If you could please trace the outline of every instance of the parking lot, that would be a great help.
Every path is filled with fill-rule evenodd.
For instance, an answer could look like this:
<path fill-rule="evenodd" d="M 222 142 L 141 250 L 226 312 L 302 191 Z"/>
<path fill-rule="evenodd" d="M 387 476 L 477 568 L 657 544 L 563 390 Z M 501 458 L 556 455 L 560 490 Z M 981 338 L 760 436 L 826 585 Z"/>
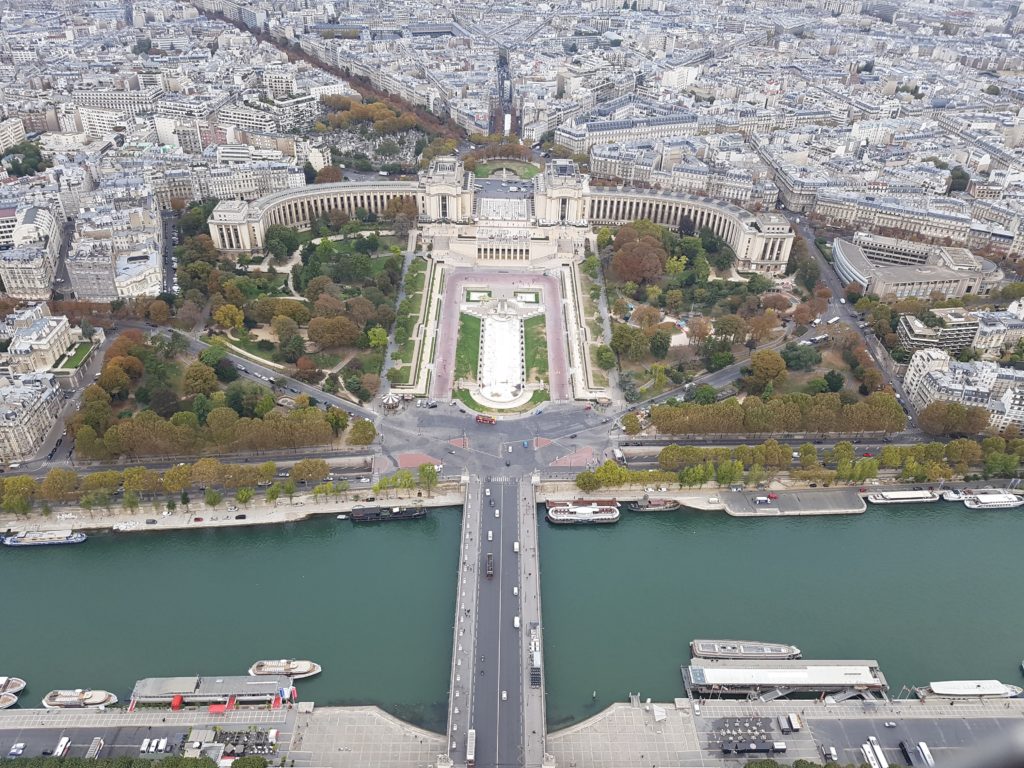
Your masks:
<path fill-rule="evenodd" d="M 101 736 L 105 745 L 98 756 L 103 758 L 124 756 L 158 758 L 181 754 L 181 747 L 188 733 L 189 728 L 161 726 L 111 726 L 66 728 L 54 727 L 15 729 L 0 729 L 0 757 L 7 756 L 14 744 L 21 743 L 25 745 L 22 757 L 37 757 L 51 754 L 62 737 L 70 737 L 71 747 L 66 757 L 84 758 L 93 738 Z M 169 751 L 161 753 L 156 752 L 140 754 L 140 747 L 144 740 L 157 740 L 167 738 Z"/>

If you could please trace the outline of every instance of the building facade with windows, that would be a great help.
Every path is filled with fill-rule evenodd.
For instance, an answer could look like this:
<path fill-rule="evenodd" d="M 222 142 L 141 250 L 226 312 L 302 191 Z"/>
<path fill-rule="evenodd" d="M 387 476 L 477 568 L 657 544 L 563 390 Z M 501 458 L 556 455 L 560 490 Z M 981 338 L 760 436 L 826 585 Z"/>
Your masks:
<path fill-rule="evenodd" d="M 7 462 L 25 459 L 33 455 L 58 417 L 63 402 L 63 398 L 55 376 L 49 373 L 23 374 L 0 377 L 0 461 Z"/>

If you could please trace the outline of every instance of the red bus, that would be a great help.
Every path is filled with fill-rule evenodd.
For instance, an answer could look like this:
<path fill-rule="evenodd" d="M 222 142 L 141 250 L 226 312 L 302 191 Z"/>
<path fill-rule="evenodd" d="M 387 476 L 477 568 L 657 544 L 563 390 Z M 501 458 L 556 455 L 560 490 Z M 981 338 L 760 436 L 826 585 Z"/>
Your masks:
<path fill-rule="evenodd" d="M 496 420 L 494 417 L 485 415 L 477 415 L 475 419 L 477 423 L 486 424 L 495 424 Z"/>

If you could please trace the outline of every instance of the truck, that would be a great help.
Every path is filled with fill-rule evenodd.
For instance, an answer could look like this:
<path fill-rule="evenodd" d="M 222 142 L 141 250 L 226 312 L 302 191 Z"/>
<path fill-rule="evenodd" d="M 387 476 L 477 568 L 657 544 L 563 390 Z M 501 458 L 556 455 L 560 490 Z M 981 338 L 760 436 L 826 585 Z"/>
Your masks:
<path fill-rule="evenodd" d="M 467 734 L 466 751 L 466 762 L 467 768 L 473 768 L 475 761 L 476 733 L 475 729 L 469 729 Z"/>
<path fill-rule="evenodd" d="M 800 717 L 796 714 L 789 714 L 788 718 L 789 717 L 791 728 L 794 732 L 799 732 L 802 727 L 802 723 Z"/>
<path fill-rule="evenodd" d="M 769 497 L 765 496 L 758 496 L 754 498 L 755 504 L 768 504 L 770 501 Z M 799 731 L 799 728 L 794 729 Z"/>
<path fill-rule="evenodd" d="M 782 715 L 783 716 L 778 716 L 777 720 L 780 731 L 784 734 L 792 733 L 788 716 Z"/>
<path fill-rule="evenodd" d="M 821 324 L 821 322 L 822 322 L 820 318 L 817 318 L 812 321 L 811 322 L 811 326 L 815 327 Z"/>
<path fill-rule="evenodd" d="M 612 452 L 613 457 L 616 462 L 622 465 L 625 465 L 625 457 L 623 452 L 618 448 L 614 448 Z"/>
<path fill-rule="evenodd" d="M 496 420 L 494 417 L 486 415 L 477 415 L 475 418 L 475 422 L 483 424 L 495 424 Z"/>
<path fill-rule="evenodd" d="M 490 578 L 493 577 L 494 571 L 494 562 L 493 553 L 486 553 L 486 577 Z"/>

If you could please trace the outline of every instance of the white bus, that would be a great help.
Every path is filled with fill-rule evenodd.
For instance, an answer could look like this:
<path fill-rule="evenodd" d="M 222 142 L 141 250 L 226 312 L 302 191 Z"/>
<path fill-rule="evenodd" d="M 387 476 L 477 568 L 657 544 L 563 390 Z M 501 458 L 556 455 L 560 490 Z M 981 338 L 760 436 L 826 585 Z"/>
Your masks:
<path fill-rule="evenodd" d="M 467 736 L 466 751 L 466 762 L 467 768 L 473 768 L 475 764 L 475 756 L 476 736 L 475 729 L 469 729 Z"/>
<path fill-rule="evenodd" d="M 889 768 L 889 765 L 879 744 L 878 739 L 874 736 L 869 736 L 869 743 L 876 757 L 880 768 Z"/>
<path fill-rule="evenodd" d="M 936 765 L 927 744 L 923 741 L 918 743 L 918 750 L 922 758 L 927 766 L 932 767 Z"/>
<path fill-rule="evenodd" d="M 839 322 L 841 318 L 837 317 L 833 317 L 827 321 L 827 325 L 833 325 Z"/>
<path fill-rule="evenodd" d="M 150 738 L 145 738 L 140 747 L 140 754 L 143 754 L 147 752 L 150 744 Z"/>
<path fill-rule="evenodd" d="M 60 739 L 53 753 L 53 757 L 65 757 L 70 749 L 71 743 L 70 738 L 65 736 Z"/>
<path fill-rule="evenodd" d="M 158 743 L 157 750 L 159 752 L 166 752 L 167 742 L 167 738 L 161 738 Z"/>
<path fill-rule="evenodd" d="M 872 768 L 881 768 L 878 762 L 875 754 L 870 744 L 866 743 L 861 745 L 861 750 L 868 765 Z"/>

